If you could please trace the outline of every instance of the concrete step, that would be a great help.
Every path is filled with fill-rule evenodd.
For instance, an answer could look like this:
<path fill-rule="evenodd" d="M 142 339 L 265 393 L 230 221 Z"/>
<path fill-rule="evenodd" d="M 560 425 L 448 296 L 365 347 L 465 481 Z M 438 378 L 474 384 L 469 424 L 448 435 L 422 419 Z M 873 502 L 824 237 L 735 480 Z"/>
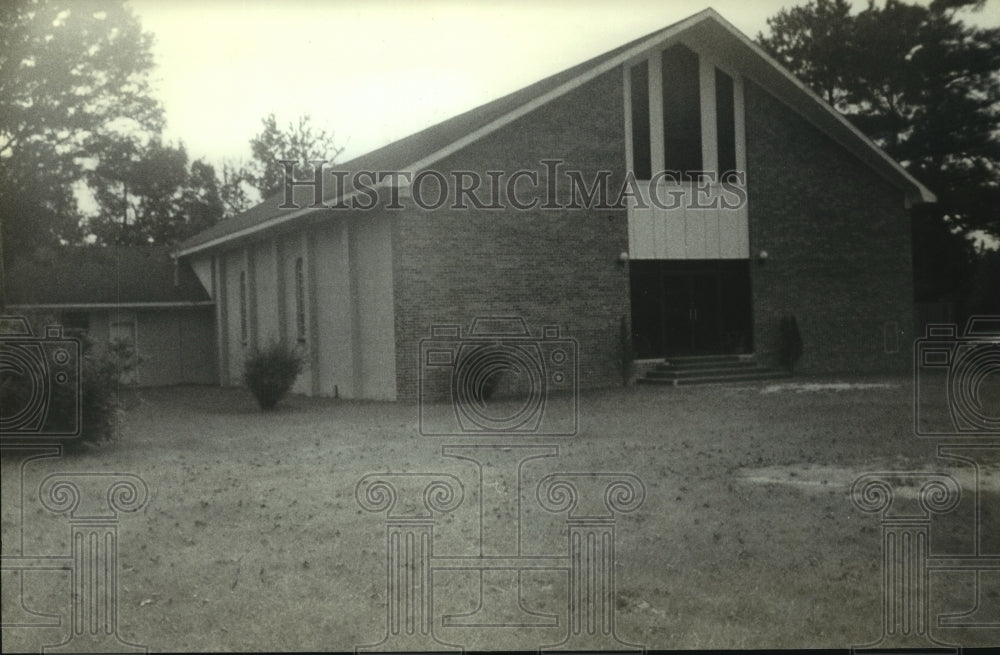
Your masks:
<path fill-rule="evenodd" d="M 751 362 L 749 365 L 734 366 L 694 367 L 675 368 L 669 367 L 657 368 L 647 372 L 645 377 L 657 379 L 679 379 L 695 377 L 706 377 L 736 375 L 764 372 L 772 370 Z"/>
<path fill-rule="evenodd" d="M 662 371 L 688 371 L 711 370 L 743 370 L 758 366 L 757 362 L 751 358 L 735 360 L 679 361 L 671 360 L 667 360 L 655 366 L 653 370 Z"/>
<path fill-rule="evenodd" d="M 658 385 L 675 386 L 716 383 L 741 382 L 787 378 L 792 375 L 786 371 L 763 368 L 759 370 L 736 373 L 682 377 L 648 377 L 639 378 L 635 383 L 646 385 Z"/>
<path fill-rule="evenodd" d="M 716 355 L 691 355 L 671 356 L 663 358 L 665 362 L 674 362 L 678 364 L 698 364 L 708 362 L 740 362 L 754 359 L 754 354 L 720 354 Z"/>
<path fill-rule="evenodd" d="M 669 357 L 647 370 L 636 382 L 640 384 L 665 385 L 669 386 L 765 380 L 788 377 L 790 373 L 760 365 L 752 354 L 740 355 L 714 355 Z"/>

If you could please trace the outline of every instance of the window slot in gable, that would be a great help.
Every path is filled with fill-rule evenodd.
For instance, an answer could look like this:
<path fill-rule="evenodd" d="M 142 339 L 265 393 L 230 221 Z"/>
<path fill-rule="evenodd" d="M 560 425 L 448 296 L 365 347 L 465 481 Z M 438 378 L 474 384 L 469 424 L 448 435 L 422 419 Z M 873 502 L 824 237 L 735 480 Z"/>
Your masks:
<path fill-rule="evenodd" d="M 648 180 L 652 174 L 650 130 L 649 83 L 649 69 L 648 62 L 644 61 L 630 68 L 631 110 L 633 173 L 637 179 Z"/>
<path fill-rule="evenodd" d="M 699 59 L 697 54 L 684 45 L 676 45 L 662 52 L 662 73 L 664 160 L 665 169 L 684 173 L 702 170 L 702 144 Z"/>
<path fill-rule="evenodd" d="M 716 67 L 715 72 L 716 115 L 718 154 L 718 171 L 720 175 L 737 169 L 736 150 L 735 117 L 734 84 L 732 78 Z"/>

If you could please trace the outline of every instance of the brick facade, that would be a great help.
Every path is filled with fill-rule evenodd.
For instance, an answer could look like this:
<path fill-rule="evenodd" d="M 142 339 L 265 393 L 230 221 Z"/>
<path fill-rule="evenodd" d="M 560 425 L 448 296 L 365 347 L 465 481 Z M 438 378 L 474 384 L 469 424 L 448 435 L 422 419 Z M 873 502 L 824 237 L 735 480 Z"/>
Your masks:
<path fill-rule="evenodd" d="M 578 209 L 548 210 L 421 210 L 408 202 L 409 209 L 397 213 L 393 233 L 397 398 L 410 401 L 417 398 L 419 341 L 428 337 L 433 324 L 456 323 L 467 329 L 472 318 L 486 315 L 523 316 L 534 336 L 543 326 L 558 325 L 564 335 L 577 340 L 581 388 L 608 386 L 621 381 L 620 321 L 630 313 L 627 267 L 618 261 L 619 253 L 628 249 L 626 213 L 622 210 Z M 562 170 L 614 171 L 608 187 L 617 190 L 622 183 L 625 158 L 624 109 L 621 71 L 614 69 L 446 158 L 432 167 L 449 177 L 454 170 L 474 170 L 487 179 L 485 171 L 539 170 L 539 198 L 544 202 L 546 184 L 544 159 L 563 159 Z M 568 184 L 561 180 L 559 204 L 569 203 Z M 524 203 L 531 199 L 527 187 L 517 197 Z M 433 202 L 436 192 L 430 186 L 424 196 Z"/>
<path fill-rule="evenodd" d="M 267 264 L 281 252 L 288 262 L 304 256 L 308 335 L 312 356 L 307 393 L 418 400 L 422 372 L 421 346 L 436 325 L 458 325 L 464 333 L 476 317 L 521 317 L 537 339 L 542 328 L 556 326 L 562 338 L 576 341 L 579 389 L 620 385 L 631 329 L 630 266 L 618 257 L 629 249 L 629 214 L 624 208 L 514 208 L 504 193 L 505 208 L 452 207 L 458 170 L 473 173 L 486 182 L 477 198 L 491 204 L 490 182 L 498 173 L 503 187 L 515 171 L 537 172 L 535 184 L 518 184 L 517 198 L 524 203 L 549 200 L 546 160 L 560 160 L 557 206 L 571 201 L 568 171 L 578 171 L 587 187 L 604 172 L 611 206 L 625 181 L 627 143 L 623 69 L 647 48 L 654 63 L 660 48 L 645 37 L 348 162 L 339 173 L 406 171 L 445 149 L 457 149 L 430 165 L 453 189 L 441 209 L 420 209 L 412 186 L 400 189 L 403 209 L 352 209 L 332 221 L 321 211 L 285 215 L 273 198 L 186 241 L 180 250 L 200 267 L 202 283 L 216 292 L 223 380 L 242 366 L 227 344 L 241 344 L 238 273 L 248 270 L 252 302 L 247 313 L 252 333 L 268 325 L 284 325 L 279 337 L 293 329 L 288 285 L 294 273 Z M 746 40 L 739 39 L 713 10 L 661 30 L 660 43 L 686 42 L 705 59 L 738 75 L 732 100 L 745 121 L 733 120 L 729 138 L 745 133 L 745 144 L 734 143 L 736 162 L 746 154 L 748 209 L 726 224 L 696 221 L 699 207 L 634 214 L 634 241 L 652 246 L 635 257 L 749 257 L 754 353 L 773 364 L 781 347 L 780 320 L 788 314 L 797 317 L 804 347 L 799 372 L 888 372 L 908 369 L 913 335 L 913 295 L 910 221 L 904 200 L 933 201 L 933 194 L 808 98 L 794 81 L 772 74 L 773 63 Z M 746 331 L 745 290 L 717 296 L 739 323 L 734 342 Z M 702 105 L 705 163 L 713 161 L 712 102 Z M 446 364 L 433 377 L 431 398 L 442 398 L 450 383 Z M 678 327 L 677 314 L 659 309 L 662 333 Z M 663 148 L 665 130 L 651 129 L 650 144 Z M 700 308 L 689 298 L 689 325 L 697 325 Z M 702 84 L 713 84 L 709 66 L 699 66 Z M 311 190 L 300 186 L 295 197 L 308 206 Z M 437 198 L 433 182 L 423 185 L 427 202 Z M 665 293 L 667 272 L 648 295 Z M 647 121 L 663 106 L 655 95 Z M 281 311 L 264 304 L 276 294 Z M 271 243 L 247 247 L 243 238 Z M 691 348 L 715 348 L 692 339 Z M 513 120 L 523 107 L 536 108 Z M 751 80 L 766 80 L 766 91 Z"/>
<path fill-rule="evenodd" d="M 773 359 L 780 343 L 779 322 L 783 314 L 795 314 L 802 334 L 803 354 L 797 369 L 803 372 L 880 372 L 905 370 L 911 361 L 913 306 L 910 221 L 904 203 L 904 195 L 790 109 L 750 82 L 746 86 L 747 155 L 751 258 L 764 249 L 770 254 L 765 264 L 754 261 L 751 268 L 756 353 L 766 359 Z"/>
<path fill-rule="evenodd" d="M 779 322 L 784 314 L 796 315 L 805 348 L 797 370 L 804 372 L 878 372 L 906 370 L 912 337 L 912 282 L 909 221 L 902 194 L 828 137 L 754 84 L 747 83 L 746 112 L 751 254 L 768 251 L 767 263 L 751 262 L 755 350 L 763 361 L 774 361 L 780 343 Z M 394 213 L 393 240 L 397 389 L 399 400 L 416 400 L 421 365 L 418 349 L 434 324 L 454 323 L 465 329 L 476 316 L 513 315 L 524 317 L 534 336 L 544 325 L 555 325 L 579 343 L 580 388 L 612 386 L 621 382 L 621 321 L 631 315 L 627 267 L 618 262 L 618 253 L 628 249 L 628 224 L 625 210 L 420 210 L 410 201 L 406 210 Z M 625 162 L 621 72 L 612 71 L 468 146 L 433 167 L 449 178 L 454 170 L 475 170 L 486 179 L 487 170 L 539 170 L 539 190 L 546 188 L 542 159 L 563 159 L 563 170 L 613 171 L 609 187 L 616 191 L 623 180 Z M 559 203 L 569 200 L 564 178 Z M 437 194 L 432 186 L 424 196 L 433 200 Z"/>

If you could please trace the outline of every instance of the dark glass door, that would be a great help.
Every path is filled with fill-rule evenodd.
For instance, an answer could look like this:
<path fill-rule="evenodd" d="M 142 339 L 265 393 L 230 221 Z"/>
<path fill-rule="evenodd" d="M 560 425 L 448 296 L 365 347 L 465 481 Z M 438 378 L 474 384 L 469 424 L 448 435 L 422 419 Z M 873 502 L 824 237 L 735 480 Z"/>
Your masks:
<path fill-rule="evenodd" d="M 637 358 L 651 358 L 669 356 L 752 352 L 749 265 L 745 260 L 639 261 L 630 262 L 632 300 L 633 348 Z"/>

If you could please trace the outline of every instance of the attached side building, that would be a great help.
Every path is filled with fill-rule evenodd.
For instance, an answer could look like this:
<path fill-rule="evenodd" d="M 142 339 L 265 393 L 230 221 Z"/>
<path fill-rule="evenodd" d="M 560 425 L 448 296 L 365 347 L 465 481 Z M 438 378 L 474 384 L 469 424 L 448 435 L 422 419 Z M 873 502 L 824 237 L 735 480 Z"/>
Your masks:
<path fill-rule="evenodd" d="M 97 348 L 104 348 L 111 342 L 122 340 L 133 345 L 140 361 L 132 381 L 141 386 L 160 386 L 178 384 L 217 384 L 214 311 L 213 303 L 185 262 L 175 263 L 166 247 L 67 247 L 40 251 L 31 257 L 16 259 L 8 269 L 6 313 L 49 316 L 73 334 L 87 334 Z"/>

